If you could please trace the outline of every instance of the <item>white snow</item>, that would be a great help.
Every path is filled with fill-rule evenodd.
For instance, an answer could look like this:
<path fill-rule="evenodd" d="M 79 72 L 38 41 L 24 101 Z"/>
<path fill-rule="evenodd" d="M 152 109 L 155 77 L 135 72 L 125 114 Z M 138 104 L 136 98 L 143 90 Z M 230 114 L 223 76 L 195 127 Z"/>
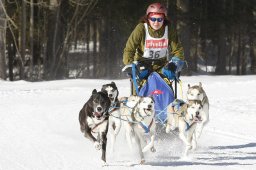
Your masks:
<path fill-rule="evenodd" d="M 22 81 L 12 82 L 0 81 L 0 170 L 77 170 L 113 169 L 116 170 L 134 169 L 139 170 L 156 170 L 184 169 L 188 170 L 195 169 L 205 170 L 220 169 L 256 169 L 256 76 L 194 76 L 188 77 L 182 76 L 184 97 L 187 89 L 187 84 L 194 85 L 201 81 L 208 96 L 210 103 L 210 122 L 204 130 L 198 144 L 198 149 L 194 152 L 190 153 L 187 158 L 183 158 L 184 145 L 175 135 L 169 134 L 157 139 L 156 144 L 156 153 L 146 153 L 146 165 L 139 165 L 139 157 L 135 149 L 131 151 L 128 147 L 122 130 L 117 139 L 116 149 L 115 154 L 109 154 L 109 144 L 107 148 L 107 161 L 110 166 L 102 167 L 100 158 L 101 156 L 101 151 L 96 151 L 93 145 L 88 139 L 84 138 L 80 130 L 78 119 L 78 114 L 83 105 L 88 99 L 93 89 L 100 90 L 102 84 L 108 83 L 112 80 L 69 80 L 42 82 L 38 82 L 34 83 Z M 124 80 L 115 80 L 120 92 L 120 96 L 129 96 L 129 79 Z"/>

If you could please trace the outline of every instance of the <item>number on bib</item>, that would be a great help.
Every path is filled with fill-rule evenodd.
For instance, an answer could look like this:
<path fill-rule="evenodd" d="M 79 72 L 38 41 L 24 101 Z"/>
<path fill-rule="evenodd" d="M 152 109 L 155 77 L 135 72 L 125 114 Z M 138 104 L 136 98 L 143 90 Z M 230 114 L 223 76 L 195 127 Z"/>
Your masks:
<path fill-rule="evenodd" d="M 160 56 L 160 51 L 156 51 L 150 50 L 149 53 L 149 58 L 152 59 L 158 59 Z"/>

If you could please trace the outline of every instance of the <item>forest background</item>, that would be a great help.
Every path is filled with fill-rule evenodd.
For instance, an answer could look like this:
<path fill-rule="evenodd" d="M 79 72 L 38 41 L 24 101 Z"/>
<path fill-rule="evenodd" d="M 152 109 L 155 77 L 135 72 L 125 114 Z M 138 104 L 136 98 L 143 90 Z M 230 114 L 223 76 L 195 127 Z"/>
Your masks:
<path fill-rule="evenodd" d="M 122 59 L 123 51 L 126 42 L 130 34 L 144 14 L 148 5 L 156 1 L 146 0 L 0 0 L 0 78 L 4 80 L 20 80 L 35 81 L 61 79 L 88 78 L 119 79 L 126 77 L 121 71 L 123 66 Z M 190 75 L 195 74 L 220 75 L 244 75 L 256 73 L 256 0 L 158 0 L 168 6 L 168 14 L 171 21 L 175 26 L 185 51 L 185 57 L 188 64 L 182 74 Z"/>

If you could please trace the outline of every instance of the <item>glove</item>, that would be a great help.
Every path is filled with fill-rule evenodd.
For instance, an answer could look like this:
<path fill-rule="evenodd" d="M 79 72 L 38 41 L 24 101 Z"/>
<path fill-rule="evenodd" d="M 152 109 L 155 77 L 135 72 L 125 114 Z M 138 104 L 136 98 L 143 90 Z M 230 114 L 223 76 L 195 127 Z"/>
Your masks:
<path fill-rule="evenodd" d="M 176 67 L 175 72 L 177 73 L 181 71 L 183 67 L 185 62 L 177 57 L 173 56 L 175 57 L 172 57 L 171 62 L 170 60 L 169 64 L 173 63 Z"/>
<path fill-rule="evenodd" d="M 184 64 L 184 61 L 183 61 L 177 57 L 172 57 L 171 61 L 169 61 L 169 63 L 165 66 L 163 67 L 162 72 L 168 79 L 173 80 L 176 78 L 177 81 L 178 79 L 178 73 L 181 71 Z"/>
<path fill-rule="evenodd" d="M 139 76 L 140 79 L 145 79 L 149 74 L 149 70 L 147 69 L 143 69 L 145 70 L 141 70 L 138 76 Z"/>
<path fill-rule="evenodd" d="M 176 76 L 175 77 L 175 72 L 174 72 L 170 70 L 165 67 L 163 67 L 162 70 L 162 74 L 163 74 L 170 80 L 174 80 Z"/>
<path fill-rule="evenodd" d="M 138 70 L 138 74 L 137 72 L 139 79 L 146 79 L 148 76 L 150 72 L 148 68 L 147 70 L 146 64 L 145 66 L 144 64 L 137 61 L 132 62 L 135 64 Z"/>
<path fill-rule="evenodd" d="M 174 64 L 176 63 L 170 62 L 165 66 L 165 69 L 172 71 L 174 74 L 176 72 L 177 66 Z"/>

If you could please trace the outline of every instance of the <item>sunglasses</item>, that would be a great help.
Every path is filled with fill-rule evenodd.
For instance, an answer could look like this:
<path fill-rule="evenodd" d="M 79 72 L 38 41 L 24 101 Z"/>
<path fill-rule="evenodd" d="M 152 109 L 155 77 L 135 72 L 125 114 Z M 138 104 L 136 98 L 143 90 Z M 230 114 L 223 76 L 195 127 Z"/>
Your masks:
<path fill-rule="evenodd" d="M 161 18 L 157 18 L 152 17 L 148 18 L 153 22 L 158 21 L 156 22 L 161 22 L 165 19 Z"/>

